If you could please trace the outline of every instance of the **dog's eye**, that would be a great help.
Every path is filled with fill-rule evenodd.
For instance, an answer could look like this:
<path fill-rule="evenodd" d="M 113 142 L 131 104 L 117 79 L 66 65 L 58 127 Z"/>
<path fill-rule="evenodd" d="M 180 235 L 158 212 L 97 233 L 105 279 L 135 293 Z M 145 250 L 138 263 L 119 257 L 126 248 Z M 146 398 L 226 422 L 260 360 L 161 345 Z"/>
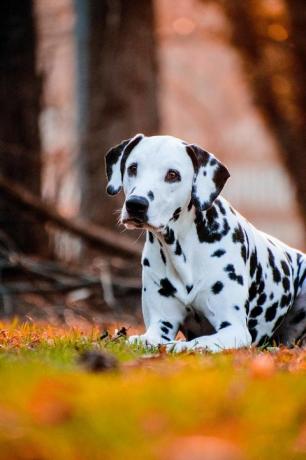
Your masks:
<path fill-rule="evenodd" d="M 131 176 L 136 176 L 137 172 L 137 163 L 133 163 L 128 167 L 127 172 L 128 170 L 128 175 Z"/>
<path fill-rule="evenodd" d="M 168 182 L 172 183 L 173 182 L 177 182 L 181 180 L 181 178 L 180 174 L 177 170 L 169 169 L 165 177 L 165 181 Z"/>

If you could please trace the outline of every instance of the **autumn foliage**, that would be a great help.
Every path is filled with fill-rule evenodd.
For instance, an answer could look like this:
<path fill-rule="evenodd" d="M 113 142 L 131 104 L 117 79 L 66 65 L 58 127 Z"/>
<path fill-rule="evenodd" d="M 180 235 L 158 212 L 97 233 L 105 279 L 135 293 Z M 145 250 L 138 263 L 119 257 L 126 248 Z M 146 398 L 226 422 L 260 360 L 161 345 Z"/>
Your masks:
<path fill-rule="evenodd" d="M 132 459 L 191 460 L 304 459 L 306 454 L 306 351 L 302 349 L 271 348 L 267 350 L 252 349 L 225 352 L 214 355 L 206 353 L 169 355 L 162 349 L 145 350 L 127 345 L 123 331 L 115 331 L 115 327 L 109 327 L 102 340 L 100 330 L 61 329 L 49 326 L 11 323 L 0 326 L 0 459 L 72 460 L 101 459 Z"/>

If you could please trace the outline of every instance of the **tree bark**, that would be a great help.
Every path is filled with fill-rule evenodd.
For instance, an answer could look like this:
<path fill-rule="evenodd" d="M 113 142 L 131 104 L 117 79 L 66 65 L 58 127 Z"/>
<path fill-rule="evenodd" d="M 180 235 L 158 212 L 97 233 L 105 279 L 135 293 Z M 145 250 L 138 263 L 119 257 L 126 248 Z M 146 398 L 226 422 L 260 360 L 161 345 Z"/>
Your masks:
<path fill-rule="evenodd" d="M 279 146 L 282 159 L 295 185 L 298 205 L 306 228 L 306 182 L 305 178 L 306 164 L 306 143 L 305 128 L 306 88 L 305 83 L 306 61 L 306 17 L 305 2 L 301 0 L 288 0 L 283 11 L 276 16 L 269 16 L 269 12 L 263 13 L 263 6 L 254 0 L 237 1 L 219 0 L 232 25 L 232 42 L 241 54 L 248 78 L 254 91 L 254 100 L 261 111 Z"/>
<path fill-rule="evenodd" d="M 157 70 L 155 52 L 153 0 L 111 0 L 92 0 L 86 4 L 80 0 L 76 0 L 77 14 L 78 47 L 80 60 L 79 69 L 79 90 L 80 94 L 79 105 L 80 161 L 82 195 L 81 202 L 81 212 L 84 217 L 97 223 L 113 227 L 117 219 L 113 211 L 120 206 L 122 198 L 109 199 L 105 194 L 106 183 L 104 157 L 107 150 L 122 140 L 130 137 L 139 132 L 150 134 L 156 133 L 158 126 L 156 91 L 156 74 Z"/>
<path fill-rule="evenodd" d="M 41 183 L 40 144 L 38 121 L 40 109 L 39 103 L 41 88 L 41 81 L 36 71 L 35 53 L 36 45 L 36 39 L 33 14 L 32 0 L 13 0 L 2 2 L 0 6 L 0 105 L 1 109 L 0 122 L 0 174 L 24 185 L 35 194 L 39 196 Z M 16 243 L 19 248 L 26 252 L 47 252 L 46 235 L 41 226 L 37 226 L 27 217 L 20 215 L 15 207 L 0 196 L 0 226 Z"/>

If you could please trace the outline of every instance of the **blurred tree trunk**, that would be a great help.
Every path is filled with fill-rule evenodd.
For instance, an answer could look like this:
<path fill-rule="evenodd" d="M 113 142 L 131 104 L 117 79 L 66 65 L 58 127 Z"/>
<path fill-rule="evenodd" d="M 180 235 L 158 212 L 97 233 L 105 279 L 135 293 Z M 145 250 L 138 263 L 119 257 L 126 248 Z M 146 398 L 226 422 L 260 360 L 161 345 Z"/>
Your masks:
<path fill-rule="evenodd" d="M 0 128 L 0 174 L 21 184 L 36 194 L 40 194 L 41 171 L 40 156 L 40 141 L 38 121 L 40 108 L 39 103 L 41 82 L 36 72 L 35 52 L 36 46 L 36 41 L 32 0 L 12 0 L 2 2 L 0 6 Z M 47 240 L 44 230 L 27 217 L 20 214 L 20 210 L 0 197 L 0 228 L 12 238 L 20 249 L 26 252 L 47 252 Z"/>
<path fill-rule="evenodd" d="M 264 0 L 251 0 L 239 1 L 219 0 L 232 24 L 232 42 L 242 55 L 247 75 L 254 91 L 255 102 L 261 110 L 279 145 L 282 157 L 295 185 L 298 204 L 306 227 L 306 147 L 305 124 L 306 94 L 305 76 L 306 68 L 306 10 L 304 0 L 292 0 L 282 3 L 264 2 Z"/>
<path fill-rule="evenodd" d="M 88 2 L 76 0 L 79 75 L 79 123 L 81 187 L 82 191 L 81 206 L 82 215 L 98 223 L 110 226 L 114 226 L 118 216 L 114 216 L 114 209 L 119 208 L 123 197 L 112 199 L 108 198 L 105 191 L 106 185 L 104 158 L 106 151 L 115 144 L 140 132 L 147 134 L 157 133 L 158 125 L 156 90 L 156 74 L 157 70 L 155 52 L 153 0 L 92 0 Z"/>

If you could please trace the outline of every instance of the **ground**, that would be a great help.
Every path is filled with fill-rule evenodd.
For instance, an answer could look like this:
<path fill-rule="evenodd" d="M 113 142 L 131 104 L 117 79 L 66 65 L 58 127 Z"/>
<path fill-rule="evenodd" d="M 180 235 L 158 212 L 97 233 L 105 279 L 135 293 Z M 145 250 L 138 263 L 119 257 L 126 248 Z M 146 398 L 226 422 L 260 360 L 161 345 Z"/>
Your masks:
<path fill-rule="evenodd" d="M 109 335 L 101 339 L 101 330 L 64 329 L 41 325 L 15 323 L 0 323 L 0 459 L 19 460 L 85 460 L 90 459 L 203 460 L 276 459 L 297 460 L 306 459 L 306 350 L 295 348 L 290 350 L 277 348 L 228 351 L 213 355 L 208 353 L 169 355 L 162 349 L 147 350 L 126 344 L 124 334 L 115 335 L 113 326 L 108 328 Z"/>

